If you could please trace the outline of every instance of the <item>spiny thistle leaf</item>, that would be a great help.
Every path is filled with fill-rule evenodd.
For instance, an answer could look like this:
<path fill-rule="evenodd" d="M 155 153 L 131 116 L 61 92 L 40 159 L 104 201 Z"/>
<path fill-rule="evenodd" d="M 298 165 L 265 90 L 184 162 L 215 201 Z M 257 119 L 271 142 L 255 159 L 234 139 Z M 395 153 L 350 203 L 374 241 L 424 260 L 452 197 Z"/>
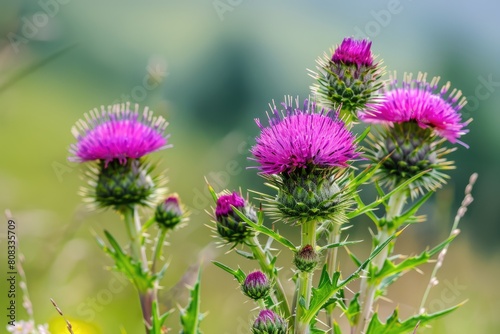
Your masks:
<path fill-rule="evenodd" d="M 380 321 L 377 312 L 373 315 L 368 327 L 366 334 L 398 334 L 407 333 L 413 330 L 418 325 L 420 326 L 432 320 L 445 315 L 453 311 L 462 305 L 463 303 L 452 307 L 435 313 L 429 314 L 420 314 L 407 319 L 401 322 L 398 316 L 398 310 L 396 309 L 393 313 L 387 320 L 385 324 Z"/>
<path fill-rule="evenodd" d="M 401 273 L 408 270 L 413 269 L 420 265 L 428 262 L 431 257 L 435 255 L 453 241 L 456 235 L 452 235 L 444 241 L 432 249 L 427 251 L 424 251 L 420 254 L 416 256 L 410 257 L 404 260 L 397 264 L 395 264 L 391 261 L 387 259 L 384 263 L 382 267 L 375 275 L 371 276 L 371 281 L 380 282 L 384 278 Z"/>
<path fill-rule="evenodd" d="M 266 235 L 272 238 L 284 246 L 295 252 L 296 248 L 293 243 L 284 237 L 263 225 L 262 223 L 258 225 L 249 219 L 240 211 L 237 208 L 233 207 L 233 211 L 250 226 L 256 231 Z"/>
<path fill-rule="evenodd" d="M 234 270 L 227 266 L 217 261 L 212 261 L 216 266 L 222 269 L 230 274 L 234 276 L 234 277 L 241 285 L 244 281 L 246 277 L 245 273 L 239 268 L 237 269 L 239 270 Z"/>
<path fill-rule="evenodd" d="M 188 304 L 185 308 L 180 310 L 181 313 L 180 318 L 182 327 L 181 334 L 202 334 L 199 328 L 199 324 L 203 317 L 203 314 L 200 314 L 200 291 L 199 287 L 200 279 L 200 275 L 198 275 L 198 278 L 194 286 L 190 290 L 190 299 Z"/>

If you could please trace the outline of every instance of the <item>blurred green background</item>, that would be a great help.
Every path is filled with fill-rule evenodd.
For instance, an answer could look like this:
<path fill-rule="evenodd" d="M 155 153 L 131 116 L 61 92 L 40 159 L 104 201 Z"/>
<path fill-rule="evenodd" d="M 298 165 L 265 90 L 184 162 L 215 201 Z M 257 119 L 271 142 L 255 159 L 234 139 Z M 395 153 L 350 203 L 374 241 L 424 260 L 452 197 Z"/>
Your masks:
<path fill-rule="evenodd" d="M 499 102 L 500 78 L 499 3 L 487 0 L 443 2 L 400 0 L 353 2 L 334 2 L 214 0 L 198 1 L 102 1 L 62 0 L 14 1 L 0 0 L 0 210 L 10 209 L 15 219 L 36 321 L 56 323 L 59 318 L 48 300 L 53 297 L 68 318 L 94 327 L 80 332 L 119 333 L 121 328 L 132 334 L 142 332 L 138 301 L 131 286 L 104 268 L 111 264 L 99 249 L 92 234 L 107 229 L 121 237 L 125 235 L 119 220 L 112 212 L 88 212 L 76 192 L 83 184 L 81 167 L 67 162 L 68 146 L 74 141 L 69 128 L 91 108 L 127 100 L 147 106 L 168 119 L 173 148 L 154 155 L 167 171 L 170 191 L 178 192 L 193 213 L 188 226 L 172 235 L 166 257 L 171 263 L 164 285 L 170 288 L 200 256 L 205 259 L 202 286 L 202 310 L 209 312 L 201 327 L 205 333 L 249 333 L 248 326 L 255 315 L 254 306 L 241 295 L 235 281 L 207 262 L 214 258 L 236 266 L 237 256 L 206 246 L 213 242 L 207 227 L 209 203 L 204 176 L 217 188 L 265 190 L 247 158 L 257 130 L 253 118 L 264 117 L 273 98 L 280 102 L 285 94 L 307 96 L 312 80 L 305 69 L 315 67 L 315 59 L 346 36 L 367 37 L 373 41 L 373 50 L 391 71 L 427 72 L 461 89 L 470 102 L 464 109 L 465 118 L 475 118 L 464 140 L 471 149 L 460 147 L 452 154 L 458 166 L 447 186 L 424 209 L 429 221 L 406 231 L 397 247 L 412 254 L 446 237 L 471 172 L 479 173 L 472 206 L 460 226 L 462 233 L 452 246 L 429 301 L 434 311 L 469 299 L 462 308 L 419 333 L 495 333 L 500 332 L 498 276 L 500 272 L 500 202 L 498 198 L 500 162 Z M 382 303 L 383 312 L 398 305 L 404 316 L 416 311 L 431 268 L 425 266 L 423 274 L 411 273 L 395 285 L 390 301 Z M 0 230 L 0 269 L 6 273 L 6 222 Z M 353 237 L 367 238 L 368 220 L 357 221 Z M 1 310 L 6 309 L 6 282 L 2 273 L 0 280 Z M 174 332 L 178 331 L 176 314 L 169 320 Z M 295 229 L 279 227 L 294 239 Z M 18 296 L 18 318 L 25 317 Z M 177 293 L 179 304 L 185 304 L 187 296 Z M 255 269 L 252 263 L 241 263 L 245 270 Z M 283 253 L 282 266 L 288 266 L 290 259 Z M 50 56 L 73 45 L 55 58 Z"/>

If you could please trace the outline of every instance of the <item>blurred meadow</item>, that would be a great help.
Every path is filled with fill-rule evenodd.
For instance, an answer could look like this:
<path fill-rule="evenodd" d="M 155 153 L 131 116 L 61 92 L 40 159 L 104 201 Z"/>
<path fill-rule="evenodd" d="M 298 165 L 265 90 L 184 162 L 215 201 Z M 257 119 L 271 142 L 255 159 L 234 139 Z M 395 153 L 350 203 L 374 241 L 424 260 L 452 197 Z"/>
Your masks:
<path fill-rule="evenodd" d="M 192 213 L 188 225 L 171 236 L 165 253 L 170 266 L 164 279 L 165 293 L 178 301 L 168 306 L 185 305 L 187 297 L 181 288 L 167 292 L 194 263 L 202 262 L 202 310 L 208 313 L 201 326 L 205 333 L 249 333 L 249 325 L 255 316 L 254 305 L 241 295 L 236 281 L 209 262 L 215 258 L 235 267 L 240 259 L 234 254 L 224 255 L 227 248 L 215 249 L 208 226 L 211 201 L 205 186 L 205 176 L 219 192 L 223 188 L 268 191 L 247 158 L 258 129 L 253 118 L 264 117 L 273 98 L 279 103 L 285 94 L 307 97 L 312 80 L 305 69 L 315 69 L 315 59 L 347 36 L 366 37 L 373 41 L 372 49 L 390 71 L 427 72 L 463 91 L 470 103 L 463 109 L 466 118 L 473 117 L 469 133 L 463 139 L 471 148 L 460 147 L 452 154 L 458 168 L 450 172 L 451 180 L 424 208 L 429 220 L 406 230 L 397 246 L 412 254 L 447 237 L 470 174 L 478 172 L 479 178 L 473 193 L 475 200 L 460 225 L 462 233 L 451 246 L 428 303 L 432 312 L 468 300 L 463 307 L 433 324 L 432 328 L 419 328 L 422 333 L 500 333 L 498 278 L 500 274 L 500 176 L 500 111 L 500 47 L 498 14 L 500 3 L 486 0 L 445 2 L 398 0 L 333 2 L 214 0 L 196 1 L 106 1 L 60 0 L 16 1 L 0 0 L 0 210 L 10 209 L 14 218 L 36 322 L 50 322 L 52 333 L 65 333 L 60 318 L 48 299 L 53 298 L 66 315 L 84 333 L 140 333 L 143 329 L 139 304 L 131 284 L 107 269 L 111 264 L 93 238 L 107 228 L 120 237 L 125 233 L 118 217 L 111 212 L 88 212 L 77 192 L 83 184 L 81 166 L 67 162 L 69 144 L 75 142 L 70 129 L 89 109 L 127 100 L 150 108 L 170 121 L 168 130 L 173 148 L 154 154 L 169 179 L 168 189 L 179 194 Z M 399 306 L 403 316 L 416 312 L 432 267 L 425 267 L 423 273 L 411 272 L 397 283 L 383 306 Z M 7 219 L 3 217 L 0 232 L 0 310 L 7 309 L 6 248 Z M 370 223 L 368 219 L 354 222 L 351 238 L 366 239 Z M 17 296 L 18 320 L 26 318 L 19 288 Z M 278 226 L 291 239 L 298 238 L 293 227 Z M 167 321 L 177 333 L 178 311 Z M 5 311 L 1 312 L 0 334 L 5 332 Z M 288 253 L 279 258 L 285 266 L 291 261 Z M 244 271 L 255 269 L 251 263 L 242 263 Z M 364 254 L 369 250 L 356 246 L 357 253 Z"/>

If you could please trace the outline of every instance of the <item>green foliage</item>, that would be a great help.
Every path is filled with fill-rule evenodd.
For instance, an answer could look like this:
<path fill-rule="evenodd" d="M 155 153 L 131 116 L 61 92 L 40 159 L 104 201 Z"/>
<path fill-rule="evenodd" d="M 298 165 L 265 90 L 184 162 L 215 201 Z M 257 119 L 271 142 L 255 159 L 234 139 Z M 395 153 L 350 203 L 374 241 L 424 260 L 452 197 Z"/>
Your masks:
<path fill-rule="evenodd" d="M 190 299 L 186 308 L 180 310 L 181 314 L 180 317 L 182 328 L 181 334 L 202 334 L 199 328 L 200 322 L 203 319 L 204 315 L 200 313 L 200 275 L 198 275 L 198 279 L 194 285 L 190 290 Z"/>
<path fill-rule="evenodd" d="M 157 279 L 157 275 L 151 275 L 144 271 L 140 262 L 135 261 L 132 257 L 125 253 L 117 241 L 109 232 L 105 230 L 104 233 L 111 247 L 108 247 L 101 239 L 97 238 L 97 240 L 103 251 L 109 255 L 115 261 L 115 269 L 123 273 L 135 286 L 140 292 L 144 292 L 151 288 L 153 288 L 155 280 Z"/>
<path fill-rule="evenodd" d="M 413 332 L 417 326 L 423 325 L 432 320 L 443 316 L 453 311 L 462 305 L 458 305 L 432 314 L 422 314 L 416 315 L 405 320 L 401 321 L 398 316 L 398 310 L 396 309 L 391 316 L 387 319 L 385 324 L 380 321 L 377 312 L 373 315 L 369 324 L 366 334 L 399 334 Z"/>

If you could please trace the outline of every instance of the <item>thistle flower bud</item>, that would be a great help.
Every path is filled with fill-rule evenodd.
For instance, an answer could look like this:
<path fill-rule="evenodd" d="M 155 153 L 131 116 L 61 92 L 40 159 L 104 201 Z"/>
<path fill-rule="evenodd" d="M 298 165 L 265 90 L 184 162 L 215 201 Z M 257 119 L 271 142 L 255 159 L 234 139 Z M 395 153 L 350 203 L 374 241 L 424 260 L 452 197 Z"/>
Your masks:
<path fill-rule="evenodd" d="M 297 268 L 299 270 L 303 272 L 312 272 L 316 267 L 319 262 L 319 256 L 311 245 L 305 245 L 296 253 L 293 261 Z"/>
<path fill-rule="evenodd" d="M 317 80 L 317 83 L 311 87 L 320 104 L 331 109 L 335 109 L 342 105 L 342 117 L 347 120 L 357 120 L 357 111 L 364 108 L 367 104 L 373 100 L 373 95 L 381 86 L 380 79 L 383 73 L 379 63 L 374 63 L 374 58 L 371 52 L 371 42 L 364 40 L 357 40 L 350 38 L 345 38 L 340 45 L 335 48 L 332 57 L 326 54 L 317 60 L 317 65 L 318 73 L 313 72 L 312 76 Z"/>
<path fill-rule="evenodd" d="M 184 213 L 180 200 L 177 194 L 173 194 L 164 201 L 157 206 L 155 212 L 155 220 L 161 228 L 171 229 L 178 225 L 183 219 Z"/>
<path fill-rule="evenodd" d="M 271 310 L 262 310 L 259 314 L 254 323 L 252 327 L 252 334 L 288 334 L 287 324 L 285 320 Z"/>
<path fill-rule="evenodd" d="M 239 216 L 233 211 L 232 206 L 241 211 L 249 219 L 256 222 L 257 220 L 255 211 L 251 205 L 236 192 L 230 194 L 221 195 L 217 200 L 215 212 L 216 224 L 218 234 L 225 240 L 230 243 L 240 243 L 252 235 L 252 231 L 240 216 Z"/>
<path fill-rule="evenodd" d="M 117 208 L 139 204 L 147 204 L 153 199 L 156 189 L 156 185 L 150 173 L 150 167 L 138 159 L 126 159 L 123 164 L 119 159 L 114 159 L 107 163 L 103 160 L 99 161 L 98 168 L 94 177 L 98 179 L 95 185 L 94 193 L 91 195 L 97 204 L 102 207 L 112 207 Z"/>
<path fill-rule="evenodd" d="M 268 297 L 271 286 L 270 281 L 264 273 L 260 271 L 255 271 L 249 274 L 248 274 L 245 280 L 241 286 L 242 290 L 246 296 L 254 300 L 258 300 L 262 298 Z"/>

